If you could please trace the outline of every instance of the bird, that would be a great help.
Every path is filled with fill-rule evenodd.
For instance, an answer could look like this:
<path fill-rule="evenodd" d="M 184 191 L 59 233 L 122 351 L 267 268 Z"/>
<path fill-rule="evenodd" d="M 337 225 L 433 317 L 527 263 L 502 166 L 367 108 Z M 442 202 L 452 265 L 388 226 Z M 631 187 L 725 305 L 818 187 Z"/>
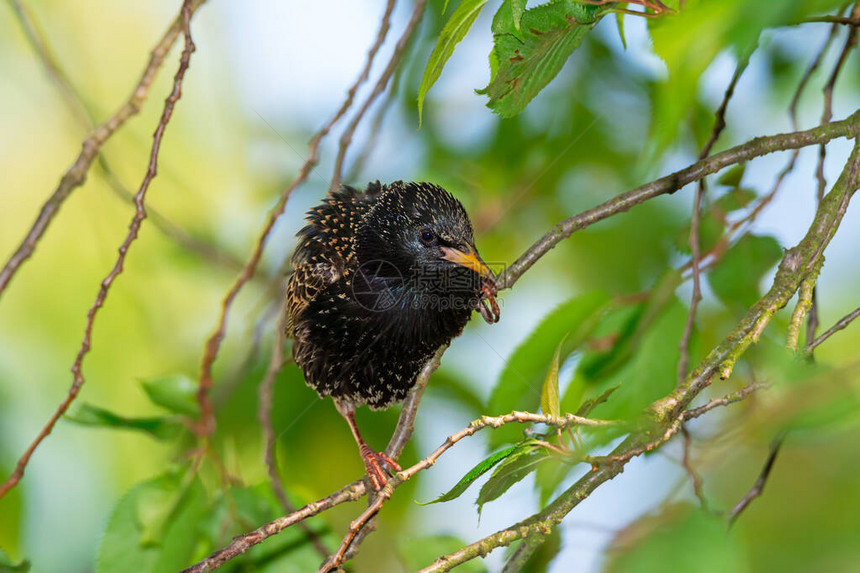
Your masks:
<path fill-rule="evenodd" d="M 353 413 L 362 404 L 378 411 L 404 399 L 416 382 L 420 370 L 440 347 L 459 335 L 476 309 L 489 324 L 500 320 L 495 275 L 476 251 L 473 226 L 461 202 L 440 186 L 430 183 L 397 181 L 383 186 L 379 181 L 369 183 L 363 192 L 344 184 L 307 212 L 306 225 L 298 233 L 286 290 L 286 336 L 293 338 L 292 353 L 308 384 L 323 398 L 331 396 L 337 409 L 349 425 L 373 488 L 377 491 L 384 487 L 393 471 L 402 471 L 398 463 L 384 452 L 371 449 L 360 434 Z"/>

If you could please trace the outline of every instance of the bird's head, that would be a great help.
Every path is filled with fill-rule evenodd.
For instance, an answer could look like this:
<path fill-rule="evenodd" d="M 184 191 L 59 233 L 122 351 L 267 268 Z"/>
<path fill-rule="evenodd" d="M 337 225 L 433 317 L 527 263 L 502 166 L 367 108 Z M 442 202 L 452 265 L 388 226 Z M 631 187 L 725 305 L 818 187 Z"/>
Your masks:
<path fill-rule="evenodd" d="M 356 253 L 360 267 L 375 261 L 384 261 L 392 270 L 387 274 L 399 274 L 406 287 L 416 293 L 441 296 L 462 295 L 477 300 L 495 295 L 495 276 L 479 255 L 474 243 L 473 229 L 467 213 L 460 202 L 441 187 L 427 183 L 403 183 L 397 182 L 386 188 L 381 194 L 359 228 L 356 238 Z M 488 315 L 481 309 L 486 320 Z"/>

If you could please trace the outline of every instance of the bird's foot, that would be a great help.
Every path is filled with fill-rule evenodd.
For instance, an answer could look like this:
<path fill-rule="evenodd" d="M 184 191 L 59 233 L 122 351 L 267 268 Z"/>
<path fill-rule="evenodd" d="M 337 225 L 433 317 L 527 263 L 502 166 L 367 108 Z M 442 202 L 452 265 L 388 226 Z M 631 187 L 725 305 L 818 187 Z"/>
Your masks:
<path fill-rule="evenodd" d="M 387 484 L 391 472 L 386 470 L 383 466 L 384 465 L 396 472 L 401 471 L 401 467 L 384 452 L 374 452 L 367 444 L 360 448 L 360 453 L 374 490 L 379 491 Z"/>

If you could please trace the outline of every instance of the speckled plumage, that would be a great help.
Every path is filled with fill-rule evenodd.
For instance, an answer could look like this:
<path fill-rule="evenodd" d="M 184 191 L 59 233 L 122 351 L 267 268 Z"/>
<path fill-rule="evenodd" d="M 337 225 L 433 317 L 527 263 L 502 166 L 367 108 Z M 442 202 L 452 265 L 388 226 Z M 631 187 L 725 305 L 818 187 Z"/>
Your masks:
<path fill-rule="evenodd" d="M 426 183 L 395 183 L 385 186 L 371 183 L 363 194 L 346 185 L 308 213 L 308 225 L 297 234 L 301 238 L 293 256 L 293 271 L 288 280 L 288 332 L 293 338 L 293 356 L 305 375 L 306 382 L 320 394 L 352 406 L 364 404 L 378 410 L 403 399 L 414 384 L 419 370 L 437 348 L 459 335 L 481 298 L 481 279 L 475 271 L 439 258 L 440 245 L 475 252 L 472 225 L 460 202 L 440 187 Z M 423 244 L 417 233 L 431 229 L 439 244 Z"/>

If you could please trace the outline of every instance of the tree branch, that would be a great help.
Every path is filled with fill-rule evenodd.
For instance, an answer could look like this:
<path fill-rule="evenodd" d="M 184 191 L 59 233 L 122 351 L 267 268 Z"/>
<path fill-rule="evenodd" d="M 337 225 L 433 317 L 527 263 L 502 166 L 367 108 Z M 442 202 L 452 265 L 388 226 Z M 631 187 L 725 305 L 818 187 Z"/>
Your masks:
<path fill-rule="evenodd" d="M 807 314 L 813 306 L 813 296 L 816 280 L 816 276 L 809 276 L 802 281 L 798 293 L 798 298 L 795 309 L 789 321 L 787 332 L 787 338 L 786 347 L 795 352 L 798 350 L 800 330 L 803 321 Z"/>
<path fill-rule="evenodd" d="M 822 252 L 832 238 L 852 195 L 857 189 L 860 170 L 860 143 L 856 142 L 840 177 L 820 204 L 806 237 L 795 247 L 787 251 L 768 293 L 750 309 L 733 331 L 703 360 L 685 381 L 668 396 L 653 403 L 646 411 L 642 429 L 631 434 L 608 456 L 589 458 L 593 469 L 565 491 L 541 512 L 439 559 L 421 572 L 444 572 L 473 558 L 485 555 L 497 547 L 509 545 L 515 541 L 536 534 L 547 535 L 567 514 L 600 485 L 619 474 L 629 460 L 663 444 L 681 429 L 685 420 L 720 404 L 708 405 L 689 411 L 684 410 L 718 372 L 723 379 L 728 377 L 734 364 L 750 345 L 756 341 L 774 313 L 785 305 L 797 290 L 803 280 L 820 268 Z M 860 116 L 856 112 L 851 120 L 857 130 L 860 125 Z"/>
<path fill-rule="evenodd" d="M 400 62 L 402 56 L 422 16 L 427 0 L 416 0 L 410 19 L 396 45 L 389 61 L 376 83 L 373 90 L 368 96 L 362 106 L 347 126 L 340 138 L 338 153 L 335 162 L 330 188 L 330 192 L 334 192 L 340 186 L 345 158 L 347 152 L 353 136 L 358 125 L 375 100 L 383 93 L 390 79 Z M 389 10 L 393 8 L 393 2 L 389 2 Z"/>
<path fill-rule="evenodd" d="M 33 253 L 38 243 L 64 202 L 73 191 L 84 183 L 89 169 L 104 143 L 131 117 L 139 112 L 148 95 L 151 86 L 168 53 L 182 30 L 183 21 L 180 14 L 173 22 L 151 53 L 150 60 L 137 84 L 126 102 L 111 116 L 98 127 L 83 141 L 82 150 L 73 164 L 64 174 L 52 195 L 43 205 L 37 218 L 19 246 L 0 271 L 0 297 L 20 267 Z M 192 15 L 206 0 L 193 0 L 190 9 Z"/>
<path fill-rule="evenodd" d="M 251 532 L 234 537 L 230 544 L 194 565 L 183 570 L 182 573 L 202 573 L 212 571 L 256 545 L 292 525 L 304 520 L 332 507 L 343 503 L 359 499 L 366 493 L 363 481 L 357 481 L 326 497 L 306 505 L 298 510 L 270 522 Z"/>
<path fill-rule="evenodd" d="M 27 7 L 18 0 L 9 0 L 19 24 L 23 30 L 28 41 L 39 58 L 48 76 L 56 87 L 75 119 L 89 132 L 97 126 L 95 116 L 58 61 L 40 26 Z M 147 209 L 150 224 L 181 247 L 202 257 L 212 263 L 236 271 L 242 268 L 243 262 L 228 252 L 191 234 L 170 220 L 150 205 Z M 109 163 L 104 152 L 100 152 L 97 156 L 96 161 L 106 181 L 115 194 L 128 203 L 134 206 L 134 193 L 123 184 Z"/>
<path fill-rule="evenodd" d="M 843 329 L 860 315 L 860 307 L 845 316 L 838 321 L 829 329 L 806 346 L 804 350 L 810 352 L 838 331 Z"/>
<path fill-rule="evenodd" d="M 355 93 L 360 85 L 366 80 L 378 50 L 388 32 L 388 22 L 383 18 L 377 38 L 368 55 L 363 71 L 350 89 L 344 102 L 331 120 L 316 133 L 309 144 L 309 156 L 301 168 L 297 177 L 283 192 L 279 200 L 270 212 L 269 217 L 260 234 L 249 260 L 223 300 L 216 328 L 205 344 L 197 395 L 197 400 L 200 405 L 201 417 L 196 429 L 199 437 L 206 438 L 214 431 L 215 423 L 214 412 L 209 395 L 213 382 L 212 370 L 225 334 L 227 317 L 234 300 L 242 288 L 253 276 L 271 232 L 276 222 L 284 212 L 287 201 L 294 190 L 306 180 L 311 170 L 318 163 L 320 142 L 344 116 L 352 105 Z M 414 32 L 420 13 L 417 5 L 412 18 L 407 26 L 402 41 Z M 395 65 L 402 51 L 395 50 L 383 76 Z M 368 99 L 376 97 L 372 93 Z"/>
<path fill-rule="evenodd" d="M 461 440 L 487 427 L 496 428 L 509 423 L 541 423 L 560 428 L 566 428 L 574 425 L 592 427 L 615 427 L 617 422 L 591 419 L 568 413 L 560 417 L 524 412 L 513 412 L 502 416 L 484 416 L 471 422 L 466 428 L 448 437 L 445 442 L 427 457 L 410 467 L 396 474 L 378 494 L 377 498 L 350 527 L 350 531 L 338 551 L 329 564 L 342 559 L 355 535 L 372 516 L 397 487 L 421 471 L 433 466 L 441 455 Z M 348 501 L 355 501 L 367 493 L 363 481 L 357 481 L 322 499 L 307 505 L 300 509 L 266 524 L 249 533 L 236 536 L 228 546 L 214 553 L 202 561 L 184 570 L 183 573 L 197 573 L 211 571 L 269 537 L 292 525 L 332 507 Z M 431 369 L 433 360 L 425 368 L 424 373 Z"/>
<path fill-rule="evenodd" d="M 764 487 L 772 469 L 779 451 L 784 440 L 784 435 L 780 435 L 771 443 L 769 454 L 762 469 L 758 478 L 752 487 L 732 509 L 728 516 L 728 523 L 730 528 L 740 515 L 749 505 L 754 499 L 762 495 Z"/>
<path fill-rule="evenodd" d="M 729 405 L 745 399 L 754 392 L 769 388 L 769 384 L 757 382 L 752 382 L 739 390 L 728 394 L 720 398 L 716 398 L 699 407 L 689 409 L 685 413 L 684 420 L 687 421 L 697 418 L 715 408 Z"/>
<path fill-rule="evenodd" d="M 692 284 L 693 284 L 688 315 L 679 345 L 679 359 L 677 369 L 677 380 L 680 385 L 688 374 L 689 358 L 689 345 L 699 304 L 702 299 L 700 281 L 700 262 L 701 258 L 700 237 L 701 206 L 703 197 L 706 191 L 705 178 L 699 180 L 694 200 L 688 241 L 691 251 Z M 726 90 L 720 105 L 715 113 L 715 120 L 709 138 L 699 154 L 699 160 L 703 160 L 708 156 L 719 137 L 726 126 L 725 116 L 729 102 L 733 96 L 737 83 L 748 65 L 752 53 L 748 53 L 738 64 Z"/>
<path fill-rule="evenodd" d="M 707 499 L 704 494 L 702 479 L 698 474 L 693 467 L 690 459 L 691 439 L 690 433 L 685 426 L 682 426 L 681 432 L 683 437 L 682 465 L 689 477 L 695 496 L 699 500 L 700 506 L 704 511 L 708 511 L 708 504 Z"/>
<path fill-rule="evenodd" d="M 827 16 L 821 16 L 819 17 L 811 17 L 804 20 L 804 22 L 814 23 L 818 22 L 823 23 L 830 23 L 850 26 L 855 28 L 860 26 L 860 17 L 851 16 L 853 17 Z"/>
<path fill-rule="evenodd" d="M 336 569 L 343 563 L 348 549 L 357 534 L 364 526 L 382 507 L 391 496 L 396 488 L 419 472 L 434 465 L 441 455 L 462 439 L 472 435 L 478 431 L 487 427 L 497 428 L 508 423 L 542 423 L 561 429 L 572 426 L 601 427 L 615 427 L 617 423 L 610 421 L 589 419 L 568 413 L 563 416 L 555 416 L 516 411 L 504 416 L 483 416 L 462 430 L 448 437 L 444 443 L 428 456 L 408 469 L 397 473 L 379 493 L 376 498 L 360 516 L 351 523 L 348 531 L 335 555 L 329 558 L 318 570 L 322 573 L 327 573 Z"/>
<path fill-rule="evenodd" d="M 276 437 L 273 430 L 271 417 L 274 383 L 276 379 L 286 362 L 284 355 L 284 331 L 286 324 L 286 313 L 282 310 L 280 319 L 276 321 L 272 354 L 268 368 L 258 388 L 258 418 L 263 434 L 263 460 L 266 467 L 272 489 L 284 512 L 288 514 L 294 512 L 295 508 L 289 500 L 285 489 L 278 473 L 276 457 Z M 299 522 L 299 526 L 318 553 L 324 558 L 328 556 L 329 551 L 315 532 L 303 522 Z"/>
<path fill-rule="evenodd" d="M 683 421 L 698 416 L 715 407 L 739 400 L 761 386 L 753 385 L 737 393 L 685 413 L 684 409 L 718 371 L 727 378 L 734 362 L 758 337 L 772 316 L 797 290 L 802 276 L 807 276 L 811 265 L 820 264 L 821 252 L 831 238 L 857 185 L 857 173 L 860 153 L 856 145 L 842 175 L 821 204 L 808 234 L 798 246 L 788 251 L 775 278 L 771 291 L 751 309 L 734 330 L 691 374 L 671 395 L 656 402 L 650 407 L 652 426 L 630 436 L 609 456 L 591 459 L 596 463 L 593 470 L 541 513 L 519 524 L 442 559 L 444 563 L 454 565 L 536 532 L 546 533 L 597 486 L 621 472 L 626 461 L 665 442 L 680 430 Z M 572 232 L 652 198 L 679 188 L 685 184 L 730 165 L 778 150 L 799 148 L 840 137 L 855 137 L 860 131 L 860 111 L 846 119 L 805 131 L 758 138 L 710 157 L 676 173 L 623 194 L 592 209 L 560 223 L 532 247 L 500 277 L 500 284 L 509 287 L 542 256 Z M 357 482 L 332 495 L 243 536 L 237 536 L 230 545 L 186 571 L 207 571 L 294 523 L 337 504 L 357 499 L 365 494 L 365 485 Z M 416 408 L 426 380 L 435 368 L 444 349 L 440 350 L 420 374 L 421 381 L 404 406 L 398 427 L 387 450 L 394 458 L 410 437 Z M 384 489 L 379 498 L 358 518 L 356 527 L 350 529 L 332 563 L 342 560 L 359 531 L 391 494 Z M 435 452 L 411 468 L 394 476 L 386 487 L 392 491 L 403 481 L 433 463 L 438 456 L 453 445 L 446 443 Z M 549 423 L 546 418 L 527 418 L 520 421 Z M 426 570 L 441 571 L 451 568 L 440 568 L 438 559 L 435 567 Z"/>
<path fill-rule="evenodd" d="M 715 154 L 683 169 L 621 194 L 595 207 L 560 222 L 536 242 L 498 277 L 499 289 L 510 288 L 534 264 L 560 242 L 575 232 L 659 196 L 673 193 L 690 183 L 717 172 L 726 167 L 774 152 L 801 148 L 826 142 L 840 137 L 855 137 L 860 131 L 858 120 L 860 116 L 860 110 L 844 120 L 806 130 L 756 138 L 743 144 Z"/>
<path fill-rule="evenodd" d="M 83 340 L 71 369 L 74 380 L 66 397 L 17 463 L 15 469 L 8 479 L 0 486 L 0 499 L 19 482 L 32 455 L 41 442 L 50 434 L 55 424 L 66 411 L 79 392 L 85 381 L 83 374 L 83 360 L 90 350 L 94 323 L 97 313 L 104 303 L 111 286 L 122 271 L 126 257 L 131 246 L 137 237 L 142 223 L 147 216 L 144 204 L 146 193 L 152 180 L 156 177 L 159 150 L 163 136 L 176 104 L 181 96 L 182 83 L 195 47 L 190 31 L 190 21 L 192 14 L 192 0 L 185 0 L 182 9 L 182 26 L 185 39 L 185 47 L 182 53 L 178 70 L 175 75 L 172 90 L 166 99 L 162 114 L 155 131 L 147 170 L 135 198 L 136 211 L 129 227 L 129 231 L 119 248 L 119 255 L 111 271 L 101 283 L 96 299 L 88 311 Z"/>

